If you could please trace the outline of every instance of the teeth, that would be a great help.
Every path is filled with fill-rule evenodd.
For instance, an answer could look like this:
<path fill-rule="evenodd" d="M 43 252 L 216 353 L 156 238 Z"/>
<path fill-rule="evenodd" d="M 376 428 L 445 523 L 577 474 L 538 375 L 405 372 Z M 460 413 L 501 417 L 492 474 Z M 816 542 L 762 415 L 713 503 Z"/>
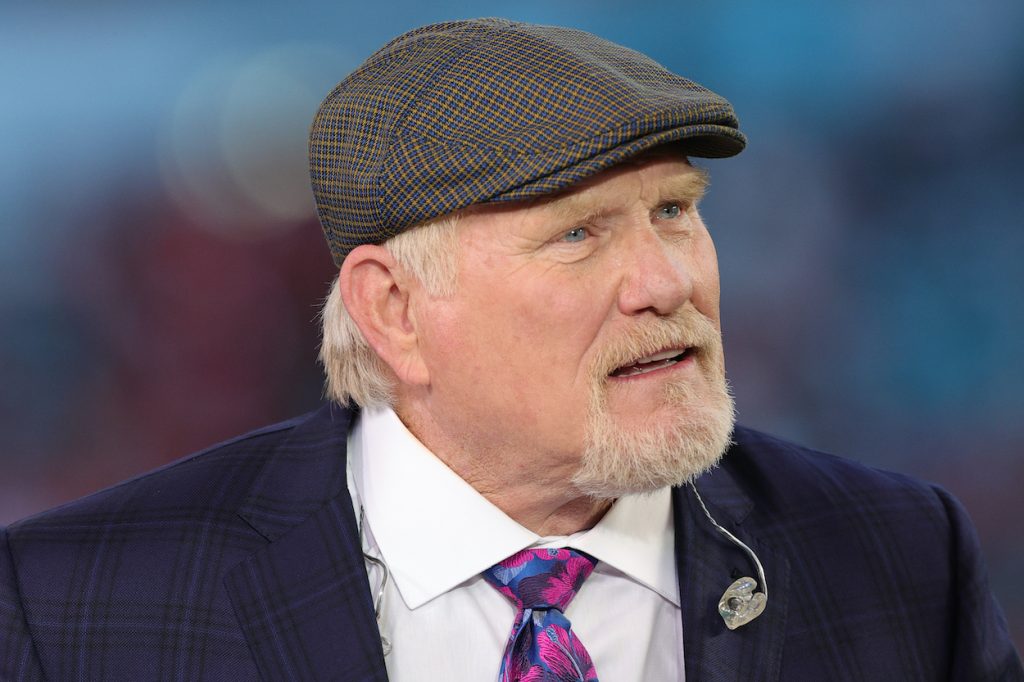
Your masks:
<path fill-rule="evenodd" d="M 637 361 L 633 364 L 644 364 L 669 359 L 678 356 L 686 350 L 684 349 L 671 349 L 654 355 L 643 358 Z"/>
<path fill-rule="evenodd" d="M 686 352 L 685 349 L 676 349 L 661 352 L 645 358 L 641 359 L 630 365 L 619 368 L 613 375 L 620 377 L 630 377 L 654 371 L 677 363 L 676 357 Z"/>
<path fill-rule="evenodd" d="M 643 367 L 636 365 L 631 366 L 616 374 L 621 377 L 629 377 L 638 375 L 656 370 L 675 363 L 667 360 L 654 364 L 649 364 Z"/>

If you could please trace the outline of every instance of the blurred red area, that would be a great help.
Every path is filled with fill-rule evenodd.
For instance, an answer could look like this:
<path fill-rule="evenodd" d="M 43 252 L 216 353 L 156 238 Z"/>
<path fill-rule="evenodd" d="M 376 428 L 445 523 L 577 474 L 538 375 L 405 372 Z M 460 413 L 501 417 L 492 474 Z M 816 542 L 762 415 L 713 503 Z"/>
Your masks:
<path fill-rule="evenodd" d="M 62 404 L 62 423 L 53 425 L 48 451 L 16 460 L 17 476 L 36 482 L 34 496 L 11 495 L 1 510 L 8 520 L 82 495 L 234 435 L 316 406 L 322 379 L 316 360 L 318 341 L 317 312 L 335 272 L 316 219 L 249 236 L 215 232 L 194 223 L 157 193 L 104 204 L 105 230 L 78 232 L 64 250 L 58 285 L 77 340 L 72 344 L 79 367 L 66 395 L 52 396 Z"/>

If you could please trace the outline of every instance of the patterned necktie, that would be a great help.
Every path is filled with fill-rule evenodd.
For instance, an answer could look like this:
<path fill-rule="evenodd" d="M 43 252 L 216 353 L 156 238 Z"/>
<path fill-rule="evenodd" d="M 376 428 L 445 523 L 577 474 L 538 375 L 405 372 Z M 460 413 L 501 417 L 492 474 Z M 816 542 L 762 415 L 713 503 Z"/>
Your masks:
<path fill-rule="evenodd" d="M 502 660 L 499 682 L 532 682 L 551 681 L 598 682 L 590 656 L 571 630 L 571 624 L 563 613 L 583 582 L 593 570 L 597 560 L 588 555 L 568 549 L 526 549 L 512 556 L 484 572 L 483 577 L 519 609 Z"/>

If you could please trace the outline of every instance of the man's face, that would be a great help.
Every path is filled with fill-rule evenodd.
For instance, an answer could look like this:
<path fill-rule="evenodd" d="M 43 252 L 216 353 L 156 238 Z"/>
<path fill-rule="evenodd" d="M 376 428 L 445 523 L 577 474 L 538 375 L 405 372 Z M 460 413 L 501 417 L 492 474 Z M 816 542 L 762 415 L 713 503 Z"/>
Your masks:
<path fill-rule="evenodd" d="M 545 202 L 473 210 L 459 222 L 460 255 L 456 291 L 452 297 L 431 299 L 414 313 L 423 329 L 423 356 L 430 373 L 430 415 L 451 441 L 478 454 L 478 461 L 510 468 L 539 480 L 573 481 L 583 493 L 607 497 L 679 483 L 714 463 L 727 443 L 732 424 L 732 404 L 725 386 L 719 326 L 719 282 L 714 245 L 694 205 L 704 188 L 704 176 L 678 156 L 650 156 L 604 172 L 570 192 Z"/>

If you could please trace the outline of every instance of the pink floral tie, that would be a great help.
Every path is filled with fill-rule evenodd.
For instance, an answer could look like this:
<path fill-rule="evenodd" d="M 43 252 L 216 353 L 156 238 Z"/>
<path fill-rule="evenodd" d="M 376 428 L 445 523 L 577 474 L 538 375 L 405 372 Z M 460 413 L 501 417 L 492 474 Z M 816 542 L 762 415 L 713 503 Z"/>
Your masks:
<path fill-rule="evenodd" d="M 583 553 L 567 549 L 526 549 L 512 556 L 484 572 L 483 577 L 519 609 L 502 660 L 499 682 L 597 682 L 597 676 L 590 656 L 571 630 L 571 625 L 563 612 L 596 564 L 596 559 Z"/>

